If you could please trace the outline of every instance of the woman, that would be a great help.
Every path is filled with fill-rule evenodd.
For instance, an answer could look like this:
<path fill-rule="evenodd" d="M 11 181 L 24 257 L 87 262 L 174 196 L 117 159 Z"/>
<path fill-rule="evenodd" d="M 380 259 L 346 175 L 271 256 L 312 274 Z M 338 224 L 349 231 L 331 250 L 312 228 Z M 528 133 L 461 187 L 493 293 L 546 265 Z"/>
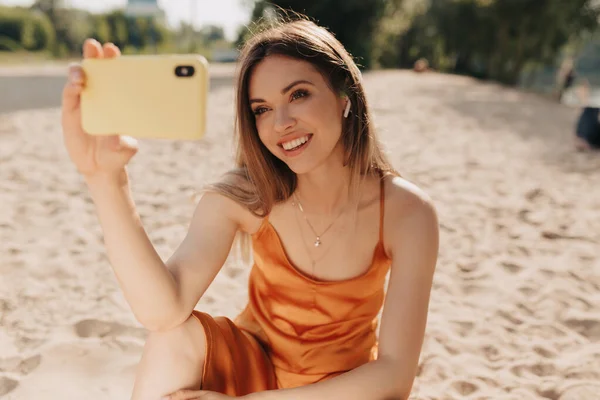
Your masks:
<path fill-rule="evenodd" d="M 121 288 L 137 319 L 150 331 L 136 377 L 132 399 L 224 399 L 239 395 L 252 399 L 408 399 L 419 360 L 438 249 L 438 225 L 435 211 L 427 195 L 392 170 L 375 136 L 359 70 L 346 50 L 330 33 L 311 22 L 302 20 L 273 27 L 249 40 L 242 53 L 237 88 L 237 167 L 205 191 L 196 208 L 187 235 L 170 260 L 161 261 L 144 231 L 130 194 L 126 165 L 138 149 L 131 139 L 119 136 L 105 138 L 88 136 L 81 128 L 78 101 L 85 80 L 79 67 L 72 67 L 64 93 L 63 115 L 64 139 L 70 156 L 87 183 L 104 233 L 108 256 Z M 237 232 L 251 239 L 254 262 L 250 278 L 248 307 L 233 321 L 194 311 L 195 306 L 224 263 Z M 84 57 L 117 57 L 120 51 L 113 45 L 88 40 L 84 46 Z M 380 335 L 376 337 L 377 315 L 383 305 Z M 391 273 L 384 305 L 384 282 L 389 268 Z"/>
<path fill-rule="evenodd" d="M 557 84 L 558 88 L 557 97 L 559 101 L 561 101 L 565 92 L 571 88 L 576 78 L 574 62 L 573 58 L 568 58 L 563 61 L 557 75 Z"/>

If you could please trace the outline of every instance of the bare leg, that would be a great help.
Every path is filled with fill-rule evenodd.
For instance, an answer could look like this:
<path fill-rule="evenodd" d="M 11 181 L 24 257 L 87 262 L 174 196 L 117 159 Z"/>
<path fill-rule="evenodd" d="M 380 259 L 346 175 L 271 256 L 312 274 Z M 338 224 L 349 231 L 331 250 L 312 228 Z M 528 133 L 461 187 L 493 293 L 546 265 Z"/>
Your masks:
<path fill-rule="evenodd" d="M 134 388 L 131 400 L 158 400 L 162 397 L 182 389 L 189 389 L 200 390 L 201 380 L 206 349 L 204 329 L 196 317 L 190 316 L 184 323 L 168 331 L 160 332 L 150 332 L 147 339 L 142 357 L 137 369 Z"/>

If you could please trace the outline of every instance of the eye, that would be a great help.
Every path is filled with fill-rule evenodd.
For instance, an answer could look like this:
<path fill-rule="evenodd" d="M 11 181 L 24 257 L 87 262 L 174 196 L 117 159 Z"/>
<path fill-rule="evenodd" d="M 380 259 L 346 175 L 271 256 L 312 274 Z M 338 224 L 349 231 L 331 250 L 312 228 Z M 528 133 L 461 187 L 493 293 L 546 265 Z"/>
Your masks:
<path fill-rule="evenodd" d="M 296 100 L 296 99 L 309 96 L 309 92 L 307 90 L 303 89 L 298 89 L 292 93 L 291 98 L 292 100 Z"/>
<path fill-rule="evenodd" d="M 269 110 L 265 107 L 257 107 L 257 108 L 253 110 L 254 115 L 260 115 Z"/>

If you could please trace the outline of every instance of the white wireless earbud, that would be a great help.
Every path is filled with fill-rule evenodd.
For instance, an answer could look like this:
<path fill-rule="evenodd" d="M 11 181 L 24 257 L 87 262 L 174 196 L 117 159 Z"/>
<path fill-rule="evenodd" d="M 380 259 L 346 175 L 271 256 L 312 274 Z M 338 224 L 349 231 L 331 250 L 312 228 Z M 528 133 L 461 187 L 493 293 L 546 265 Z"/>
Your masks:
<path fill-rule="evenodd" d="M 351 106 L 351 102 L 349 98 L 348 99 L 347 104 L 344 113 L 344 118 L 347 118 L 350 112 Z"/>

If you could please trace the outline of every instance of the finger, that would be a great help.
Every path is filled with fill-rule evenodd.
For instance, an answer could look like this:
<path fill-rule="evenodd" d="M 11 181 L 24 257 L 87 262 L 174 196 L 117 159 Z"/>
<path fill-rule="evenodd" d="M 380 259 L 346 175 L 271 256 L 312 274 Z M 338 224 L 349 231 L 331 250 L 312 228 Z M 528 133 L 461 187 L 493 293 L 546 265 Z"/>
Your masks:
<path fill-rule="evenodd" d="M 87 136 L 81 134 L 80 119 L 80 115 L 78 110 L 80 106 L 80 98 L 83 88 L 83 84 L 67 82 L 63 90 L 62 103 L 61 122 L 63 129 L 63 139 L 68 146 L 72 146 L 74 148 L 81 148 L 86 145 L 88 140 Z"/>
<path fill-rule="evenodd" d="M 98 162 L 107 164 L 108 165 L 126 165 L 137 152 L 137 141 L 134 139 L 126 136 L 114 135 L 105 135 L 97 137 L 99 152 L 99 158 Z"/>
<path fill-rule="evenodd" d="M 108 58 L 112 58 L 117 57 L 121 55 L 120 49 L 114 44 L 112 43 L 106 43 L 103 45 L 104 57 Z"/>
<path fill-rule="evenodd" d="M 140 148 L 139 147 L 138 141 L 134 138 L 130 136 L 123 135 L 119 135 L 121 136 L 118 136 L 118 141 L 116 150 L 121 151 L 125 150 L 126 151 L 136 151 Z"/>
<path fill-rule="evenodd" d="M 105 136 L 98 137 L 102 147 L 112 151 L 138 151 L 138 141 L 132 137 L 123 135 L 105 135 Z"/>
<path fill-rule="evenodd" d="M 93 38 L 89 38 L 85 40 L 83 47 L 83 52 L 84 58 L 103 58 L 104 54 L 103 53 L 103 49 L 99 42 Z"/>
<path fill-rule="evenodd" d="M 160 399 L 163 400 L 192 400 L 201 399 L 203 395 L 207 394 L 209 392 L 204 391 L 182 390 L 181 390 L 169 395 L 162 398 Z"/>
<path fill-rule="evenodd" d="M 80 101 L 80 96 L 83 89 L 83 85 L 79 84 L 67 83 L 64 87 L 63 91 L 62 100 L 62 106 L 63 112 L 71 112 L 79 107 Z"/>
<path fill-rule="evenodd" d="M 82 89 L 83 89 L 84 79 L 83 71 L 80 65 L 76 64 L 70 64 L 68 70 L 68 78 L 63 90 L 62 103 L 63 111 L 71 111 L 75 109 L 79 106 L 80 96 Z"/>
<path fill-rule="evenodd" d="M 83 84 L 84 82 L 85 74 L 84 76 L 84 71 L 80 63 L 71 63 L 68 67 L 68 83 L 75 84 Z"/>

